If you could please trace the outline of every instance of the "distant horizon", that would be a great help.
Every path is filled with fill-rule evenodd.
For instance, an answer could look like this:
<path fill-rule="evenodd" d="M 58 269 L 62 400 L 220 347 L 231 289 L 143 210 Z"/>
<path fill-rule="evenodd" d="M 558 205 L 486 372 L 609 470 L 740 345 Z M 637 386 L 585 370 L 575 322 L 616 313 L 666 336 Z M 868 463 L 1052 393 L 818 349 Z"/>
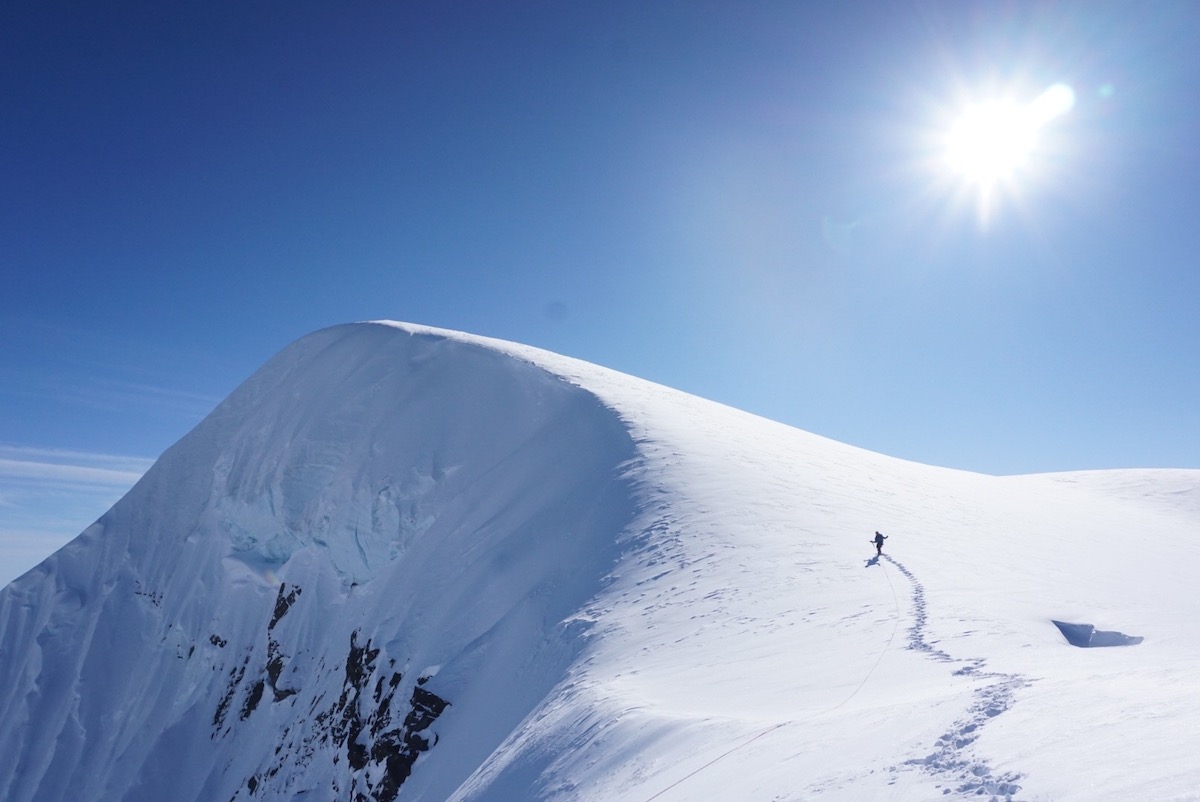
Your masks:
<path fill-rule="evenodd" d="M 24 447 L 0 443 L 0 498 L 20 496 L 23 502 L 0 505 L 0 587 L 35 566 L 51 553 L 76 537 L 124 496 L 161 455 L 149 458 L 126 455 Z M 1144 466 L 1119 468 L 1079 469 L 1033 473 L 1070 473 L 1147 471 L 1200 470 L 1167 466 Z M 456 332 L 409 321 L 380 320 L 359 323 L 398 323 L 449 332 Z M 857 444 L 838 441 L 867 451 L 902 460 L 916 462 L 900 455 L 888 454 Z M 968 470 L 955 467 L 918 463 L 949 470 Z M 182 439 L 190 428 L 175 440 Z"/>
<path fill-rule="evenodd" d="M 1127 468 L 1200 468 L 1200 328 L 1194 209 L 1200 208 L 1200 156 L 1195 147 L 1200 81 L 1200 7 L 1190 4 L 901 2 L 860 6 L 832 3 L 664 3 L 248 7 L 228 2 L 165 9 L 147 2 L 93 10 L 53 1 L 0 8 L 0 84 L 9 113 L 0 129 L 0 239 L 8 291 L 0 297 L 0 422 L 0 540 L 32 548 L 75 535 L 123 492 L 122 471 L 156 458 L 280 348 L 319 328 L 358 320 L 393 319 L 523 343 L 595 363 L 868 450 L 917 462 L 996 475 Z"/>

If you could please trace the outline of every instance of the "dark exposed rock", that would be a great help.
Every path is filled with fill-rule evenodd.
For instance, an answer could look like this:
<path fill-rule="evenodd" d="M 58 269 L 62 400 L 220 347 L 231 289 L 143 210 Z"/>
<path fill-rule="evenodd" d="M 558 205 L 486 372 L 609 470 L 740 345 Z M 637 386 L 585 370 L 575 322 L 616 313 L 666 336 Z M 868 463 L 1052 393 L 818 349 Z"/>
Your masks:
<path fill-rule="evenodd" d="M 298 737 L 284 731 L 274 754 L 273 766 L 261 768 L 234 798 L 271 796 L 271 779 L 286 766 L 295 769 L 323 754 L 336 765 L 345 760 L 343 772 L 334 779 L 331 789 L 335 798 L 371 802 L 395 802 L 418 757 L 437 743 L 428 730 L 450 704 L 427 688 L 429 676 L 418 677 L 406 702 L 395 694 L 405 685 L 394 659 L 381 660 L 381 650 L 354 631 L 342 667 L 342 690 L 332 705 L 318 695 L 309 706 L 310 729 Z M 271 624 L 267 629 L 267 655 L 263 667 L 248 673 L 253 653 L 228 672 L 227 685 L 213 718 L 213 738 L 227 734 L 226 716 L 237 694 L 245 694 L 239 717 L 245 721 L 260 705 L 269 686 L 277 703 L 300 692 L 294 688 L 280 688 L 289 658 L 271 630 L 299 596 L 299 587 L 287 592 L 281 586 Z M 317 672 L 329 672 L 322 661 Z M 214 636 L 213 645 L 225 645 Z"/>
<path fill-rule="evenodd" d="M 291 591 L 285 594 L 286 583 L 281 583 L 278 593 L 272 618 L 268 626 L 268 631 L 273 630 L 278 622 L 283 618 L 302 592 L 302 588 L 294 586 Z"/>
<path fill-rule="evenodd" d="M 266 671 L 270 686 L 273 692 L 275 702 L 279 702 L 298 693 L 295 688 L 279 688 L 279 680 L 285 666 L 285 657 L 278 642 L 271 638 L 268 643 L 268 660 L 266 666 Z"/>
<path fill-rule="evenodd" d="M 382 733 L 376 740 L 372 749 L 372 757 L 375 762 L 385 764 L 384 777 L 375 790 L 374 798 L 380 802 L 391 802 L 398 795 L 400 787 L 411 774 L 413 765 L 421 753 L 429 750 L 433 744 L 422 734 L 444 711 L 450 703 L 417 685 L 413 690 L 409 712 L 400 728 Z"/>
<path fill-rule="evenodd" d="M 263 695 L 265 683 L 260 678 L 252 687 L 243 706 L 240 716 L 241 720 L 247 719 L 252 712 L 256 709 Z"/>
<path fill-rule="evenodd" d="M 217 735 L 223 725 L 227 711 L 246 671 L 246 661 L 242 665 L 233 667 L 230 672 L 230 680 L 214 714 L 213 723 L 214 730 L 213 737 Z"/>
<path fill-rule="evenodd" d="M 351 787 L 351 798 L 375 802 L 393 802 L 399 794 L 400 787 L 410 775 L 417 757 L 433 745 L 423 733 L 450 704 L 435 694 L 415 685 L 403 722 L 395 727 L 394 695 L 402 680 L 402 674 L 393 670 L 393 661 L 375 677 L 379 649 L 372 649 L 370 640 L 360 646 L 354 632 L 347 658 L 343 691 L 333 709 L 316 719 L 335 721 L 328 735 L 335 745 L 344 748 L 347 761 L 357 773 Z M 384 772 L 360 771 L 371 764 L 382 767 Z"/>

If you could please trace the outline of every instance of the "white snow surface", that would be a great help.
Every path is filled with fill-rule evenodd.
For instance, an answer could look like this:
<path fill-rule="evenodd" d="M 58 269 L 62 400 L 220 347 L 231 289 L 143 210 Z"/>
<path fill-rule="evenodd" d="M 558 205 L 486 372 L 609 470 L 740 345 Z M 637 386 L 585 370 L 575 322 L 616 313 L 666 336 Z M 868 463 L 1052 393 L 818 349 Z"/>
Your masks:
<path fill-rule="evenodd" d="M 76 539 L 0 592 L 0 798 L 10 802 L 429 800 L 639 802 L 693 800 L 1200 800 L 1200 598 L 1189 559 L 1200 540 L 1200 470 L 1144 470 L 996 477 L 921 465 L 861 450 L 595 365 L 512 343 L 406 324 L 379 322 L 333 327 L 302 338 L 272 359 L 156 463 L 126 497 Z M 1136 646 L 1084 649 L 1069 646 L 1051 619 L 1144 637 Z M 420 746 L 398 796 L 385 780 L 397 737 Z M 429 693 L 449 704 L 436 716 L 416 714 Z M 877 529 L 889 535 L 882 560 L 867 541 Z"/>

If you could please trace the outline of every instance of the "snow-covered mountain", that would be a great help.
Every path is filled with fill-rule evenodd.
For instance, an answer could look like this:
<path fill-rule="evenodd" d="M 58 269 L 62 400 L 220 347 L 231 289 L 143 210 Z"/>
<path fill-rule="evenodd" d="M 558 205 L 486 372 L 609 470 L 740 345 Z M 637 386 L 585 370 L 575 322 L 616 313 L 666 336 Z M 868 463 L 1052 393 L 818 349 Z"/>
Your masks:
<path fill-rule="evenodd" d="M 973 798 L 1044 800 L 1200 800 L 1200 598 L 1188 559 L 1200 538 L 1200 471 L 1169 470 L 993 477 L 919 465 L 860 450 L 600 367 L 519 345 L 408 325 L 369 322 L 327 329 L 301 339 L 271 360 L 156 463 L 131 492 L 81 536 L 0 593 L 0 798 L 8 802 L 328 800 L 919 800 Z M 1096 644 L 1144 639 L 1122 648 L 1075 648 L 1052 621 L 1088 626 L 1067 630 Z M 867 540 L 879 529 L 889 536 L 880 560 Z"/>

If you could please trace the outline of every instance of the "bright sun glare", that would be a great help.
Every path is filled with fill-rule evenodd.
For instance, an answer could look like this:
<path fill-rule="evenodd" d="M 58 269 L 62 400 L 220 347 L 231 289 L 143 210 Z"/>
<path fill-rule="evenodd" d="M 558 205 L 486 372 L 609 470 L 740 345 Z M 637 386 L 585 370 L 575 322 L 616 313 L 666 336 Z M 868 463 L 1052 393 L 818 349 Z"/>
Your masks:
<path fill-rule="evenodd" d="M 993 100 L 968 107 L 953 123 L 945 138 L 945 159 L 948 166 L 962 179 L 978 187 L 982 204 L 986 204 L 986 199 L 995 184 L 1011 180 L 1026 167 L 1037 147 L 1040 130 L 1048 123 L 1070 111 L 1076 101 L 1074 91 L 1064 84 L 1053 84 L 1030 103 L 1024 105 L 1008 100 Z"/>

